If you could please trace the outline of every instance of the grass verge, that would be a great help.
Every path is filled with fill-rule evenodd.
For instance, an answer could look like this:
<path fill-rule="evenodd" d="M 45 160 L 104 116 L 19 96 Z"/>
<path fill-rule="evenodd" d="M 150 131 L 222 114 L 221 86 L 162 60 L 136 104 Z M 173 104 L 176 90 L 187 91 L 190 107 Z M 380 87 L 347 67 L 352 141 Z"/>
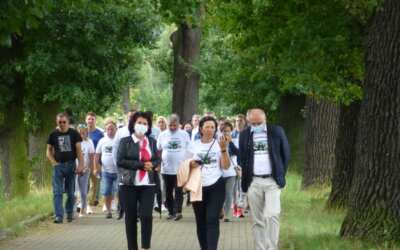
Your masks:
<path fill-rule="evenodd" d="M 324 208 L 330 192 L 330 187 L 312 189 L 305 191 L 301 189 L 301 178 L 298 174 L 290 173 L 287 178 L 288 183 L 282 195 L 281 236 L 280 234 L 281 249 L 300 250 L 380 250 L 387 250 L 400 249 L 400 246 L 390 246 L 389 244 L 377 245 L 360 241 L 346 240 L 339 237 L 339 232 L 346 212 L 342 210 L 340 211 L 329 211 Z"/>

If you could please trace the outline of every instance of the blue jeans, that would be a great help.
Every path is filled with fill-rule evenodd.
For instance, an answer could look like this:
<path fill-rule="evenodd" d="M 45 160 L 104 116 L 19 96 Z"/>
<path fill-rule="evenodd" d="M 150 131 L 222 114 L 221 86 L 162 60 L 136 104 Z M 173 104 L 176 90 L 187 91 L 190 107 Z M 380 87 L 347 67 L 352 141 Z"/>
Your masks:
<path fill-rule="evenodd" d="M 75 199 L 74 193 L 75 191 L 75 162 L 68 162 L 64 163 L 60 163 L 55 166 L 53 170 L 52 180 L 53 194 L 53 200 L 55 215 L 56 217 L 63 218 L 64 213 L 63 206 L 63 192 L 67 193 L 67 199 L 65 204 L 65 208 L 66 212 L 69 216 L 72 216 Z"/>

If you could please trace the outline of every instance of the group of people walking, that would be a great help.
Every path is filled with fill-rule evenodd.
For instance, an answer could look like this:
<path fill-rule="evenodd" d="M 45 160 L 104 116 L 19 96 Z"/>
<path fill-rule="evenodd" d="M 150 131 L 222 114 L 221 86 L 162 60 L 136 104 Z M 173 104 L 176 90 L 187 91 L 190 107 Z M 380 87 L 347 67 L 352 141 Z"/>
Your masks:
<path fill-rule="evenodd" d="M 152 112 L 132 111 L 128 113 L 128 125 L 119 128 L 112 118 L 107 118 L 104 123 L 104 133 L 96 125 L 96 115 L 90 111 L 86 117 L 86 123 L 77 125 L 76 130 L 70 126 L 68 114 L 62 113 L 57 116 L 57 127 L 49 136 L 47 144 L 47 157 L 54 167 L 52 184 L 54 197 L 55 223 L 62 223 L 64 218 L 62 202 L 63 192 L 67 193 L 65 212 L 68 222 L 74 220 L 75 188 L 79 189 L 79 216 L 92 212 L 91 205 L 97 205 L 99 185 L 104 199 L 106 218 L 112 218 L 112 204 L 118 194 L 119 211 L 118 218 L 125 216 L 125 224 L 128 249 L 138 249 L 137 232 L 137 221 L 141 223 L 141 249 L 150 249 L 151 245 L 154 205 L 160 213 L 164 204 L 168 212 L 167 220 L 179 220 L 183 218 L 182 211 L 184 197 L 186 193 L 194 211 L 199 245 L 202 250 L 217 250 L 220 231 L 219 223 L 221 219 L 225 222 L 232 222 L 232 216 L 242 217 L 245 209 L 250 209 L 256 250 L 278 249 L 279 231 L 280 193 L 285 184 L 285 179 L 290 153 L 288 142 L 282 127 L 267 124 L 265 112 L 260 109 L 250 109 L 246 115 L 237 115 L 233 123 L 225 118 L 216 119 L 212 113 L 206 113 L 203 117 L 194 114 L 190 122 L 181 122 L 178 115 L 172 114 L 167 119 L 159 116 L 154 127 Z M 91 190 L 90 197 L 87 190 Z"/>

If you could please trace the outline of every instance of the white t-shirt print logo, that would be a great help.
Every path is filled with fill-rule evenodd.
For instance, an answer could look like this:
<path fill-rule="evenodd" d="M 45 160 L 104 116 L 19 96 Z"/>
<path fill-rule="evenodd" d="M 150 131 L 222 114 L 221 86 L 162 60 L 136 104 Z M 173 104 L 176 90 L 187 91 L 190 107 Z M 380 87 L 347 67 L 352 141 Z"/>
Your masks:
<path fill-rule="evenodd" d="M 171 138 L 171 141 L 169 141 L 167 146 L 168 152 L 179 152 L 182 148 L 182 144 L 180 140 L 179 139 Z"/>
<path fill-rule="evenodd" d="M 71 152 L 72 150 L 70 136 L 68 135 L 64 135 L 66 136 L 59 136 L 58 139 L 58 144 L 60 152 Z"/>

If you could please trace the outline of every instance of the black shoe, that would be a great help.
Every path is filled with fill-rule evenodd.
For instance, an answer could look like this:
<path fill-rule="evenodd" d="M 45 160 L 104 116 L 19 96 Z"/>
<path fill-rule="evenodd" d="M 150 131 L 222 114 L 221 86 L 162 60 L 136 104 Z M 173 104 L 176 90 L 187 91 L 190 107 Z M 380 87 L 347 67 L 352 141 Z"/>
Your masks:
<path fill-rule="evenodd" d="M 183 218 L 182 214 L 178 213 L 180 214 L 177 214 L 174 220 L 177 221 L 178 221 Z"/>
<path fill-rule="evenodd" d="M 231 222 L 231 220 L 227 218 L 226 219 L 225 217 L 224 222 Z"/>
<path fill-rule="evenodd" d="M 99 202 L 97 199 L 96 201 L 94 201 L 93 205 L 96 206 L 100 203 Z"/>
<path fill-rule="evenodd" d="M 63 223 L 63 219 L 60 217 L 56 217 L 53 222 L 56 224 L 62 224 Z"/>
<path fill-rule="evenodd" d="M 111 219 L 112 217 L 112 213 L 110 212 L 108 212 L 106 216 L 107 219 Z"/>
<path fill-rule="evenodd" d="M 67 218 L 67 222 L 71 222 L 75 219 L 74 218 L 72 214 L 70 215 L 68 215 Z"/>
<path fill-rule="evenodd" d="M 154 210 L 159 213 L 161 212 L 161 208 L 157 207 L 155 207 Z"/>
<path fill-rule="evenodd" d="M 120 211 L 118 215 L 117 220 L 121 220 L 124 216 L 124 212 Z"/>
<path fill-rule="evenodd" d="M 169 220 L 175 219 L 177 217 L 174 215 L 168 215 L 166 219 Z"/>

